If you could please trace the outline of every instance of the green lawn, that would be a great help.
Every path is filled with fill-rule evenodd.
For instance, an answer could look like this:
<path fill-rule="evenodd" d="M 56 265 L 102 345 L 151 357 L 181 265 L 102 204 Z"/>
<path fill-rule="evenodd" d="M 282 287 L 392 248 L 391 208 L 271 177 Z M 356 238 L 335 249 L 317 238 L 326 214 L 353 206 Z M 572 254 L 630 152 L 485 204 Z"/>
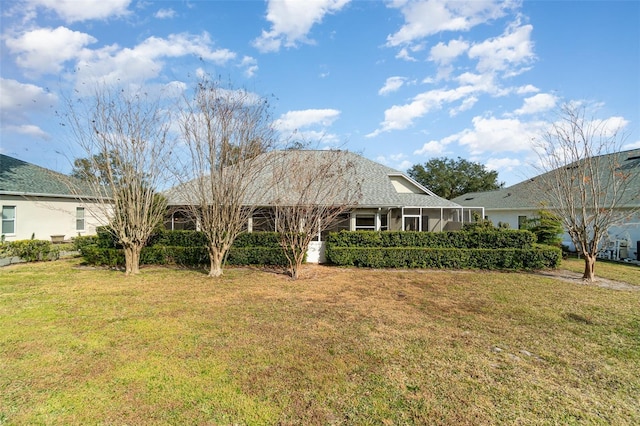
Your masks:
<path fill-rule="evenodd" d="M 303 271 L 304 278 L 295 282 L 280 274 L 253 269 L 229 269 L 221 280 L 212 280 L 199 271 L 144 268 L 141 275 L 127 278 L 121 272 L 81 268 L 79 259 L 46 263 L 15 265 L 0 269 L 0 424 L 112 424 L 116 425 L 165 424 L 293 424 L 454 424 L 459 425 L 508 424 L 640 424 L 640 291 L 623 291 L 573 284 L 531 274 L 517 273 L 365 270 L 310 266 Z"/>
<path fill-rule="evenodd" d="M 640 267 L 633 264 L 628 264 L 628 265 L 602 260 L 597 260 L 595 266 L 595 270 L 596 278 L 603 278 L 625 282 L 631 284 L 640 286 Z M 562 261 L 561 268 L 582 274 L 584 271 L 584 259 L 570 258 Z"/>

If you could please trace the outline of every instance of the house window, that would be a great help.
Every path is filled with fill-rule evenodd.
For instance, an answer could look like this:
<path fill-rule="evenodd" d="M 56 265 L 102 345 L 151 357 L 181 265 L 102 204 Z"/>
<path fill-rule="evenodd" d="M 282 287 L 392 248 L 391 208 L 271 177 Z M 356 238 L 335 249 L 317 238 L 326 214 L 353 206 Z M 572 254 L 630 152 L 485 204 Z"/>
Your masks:
<path fill-rule="evenodd" d="M 84 231 L 85 229 L 85 209 L 82 207 L 77 207 L 76 210 L 76 231 Z"/>
<path fill-rule="evenodd" d="M 331 232 L 339 232 L 343 230 L 350 231 L 350 213 L 345 214 L 341 214 L 337 217 L 334 220 L 327 228 L 322 231 L 321 236 L 321 240 L 324 241 L 326 240 L 326 236 Z"/>
<path fill-rule="evenodd" d="M 407 231 L 420 231 L 420 217 L 418 216 L 405 216 L 404 219 L 404 230 Z"/>
<path fill-rule="evenodd" d="M 408 231 L 421 231 L 421 208 L 403 208 L 403 230 Z"/>
<path fill-rule="evenodd" d="M 356 215 L 356 224 L 355 231 L 364 230 L 375 230 L 375 215 Z"/>
<path fill-rule="evenodd" d="M 518 229 L 525 229 L 527 225 L 527 216 L 518 216 Z"/>
<path fill-rule="evenodd" d="M 2 234 L 15 234 L 15 214 L 16 206 L 2 206 Z"/>
<path fill-rule="evenodd" d="M 271 210 L 265 209 L 260 209 L 255 211 L 252 217 L 252 232 L 272 232 L 276 231 L 275 218 Z"/>

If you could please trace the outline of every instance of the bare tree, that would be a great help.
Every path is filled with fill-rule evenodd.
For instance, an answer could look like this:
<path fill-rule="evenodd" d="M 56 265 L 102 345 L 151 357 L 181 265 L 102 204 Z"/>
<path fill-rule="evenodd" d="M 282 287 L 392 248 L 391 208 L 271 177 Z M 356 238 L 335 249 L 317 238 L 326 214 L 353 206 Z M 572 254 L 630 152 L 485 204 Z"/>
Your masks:
<path fill-rule="evenodd" d="M 125 255 L 125 271 L 126 275 L 139 273 L 140 253 L 154 229 L 162 221 L 166 208 L 166 203 L 156 190 L 166 184 L 165 158 L 169 156 L 171 148 L 169 133 L 170 119 L 168 110 L 162 108 L 160 99 L 140 90 L 129 91 L 118 87 L 98 86 L 92 95 L 76 99 L 67 98 L 67 109 L 63 115 L 73 137 L 73 141 L 87 157 L 82 160 L 87 170 L 100 171 L 95 174 L 86 173 L 81 176 L 84 188 L 74 188 L 80 197 L 88 193 L 95 197 L 100 216 L 108 219 L 107 227 L 123 247 Z"/>
<path fill-rule="evenodd" d="M 597 255 L 608 234 L 608 229 L 625 217 L 635 214 L 632 199 L 637 207 L 640 188 L 636 173 L 623 164 L 626 157 L 620 151 L 624 139 L 620 133 L 620 128 L 612 128 L 613 123 L 586 117 L 586 107 L 575 104 L 566 104 L 561 107 L 559 120 L 553 123 L 550 129 L 537 144 L 542 175 L 535 179 L 534 183 L 539 190 L 539 199 L 547 201 L 549 208 L 559 215 L 578 253 L 584 257 L 585 265 L 583 279 L 589 281 L 595 280 L 595 266 Z"/>
<path fill-rule="evenodd" d="M 271 124 L 270 107 L 267 100 L 245 90 L 233 90 L 205 77 L 199 81 L 192 98 L 186 99 L 180 120 L 180 127 L 186 150 L 182 164 L 177 174 L 181 184 L 173 193 L 173 197 L 180 200 L 196 220 L 198 228 L 207 236 L 210 264 L 209 276 L 216 277 L 223 275 L 223 264 L 227 253 L 238 234 L 245 229 L 254 210 L 254 192 L 261 190 L 253 184 L 266 164 L 260 154 L 270 149 L 274 143 L 274 131 Z"/>
<path fill-rule="evenodd" d="M 312 241 L 325 230 L 330 228 L 342 214 L 351 210 L 357 205 L 361 197 L 361 183 L 357 179 L 356 167 L 351 158 L 351 154 L 345 151 L 318 151 L 291 150 L 274 153 L 273 172 L 273 199 L 270 203 L 273 207 L 274 221 L 276 229 L 279 233 L 281 245 L 289 262 L 289 271 L 292 278 L 297 280 L 301 265 Z"/>

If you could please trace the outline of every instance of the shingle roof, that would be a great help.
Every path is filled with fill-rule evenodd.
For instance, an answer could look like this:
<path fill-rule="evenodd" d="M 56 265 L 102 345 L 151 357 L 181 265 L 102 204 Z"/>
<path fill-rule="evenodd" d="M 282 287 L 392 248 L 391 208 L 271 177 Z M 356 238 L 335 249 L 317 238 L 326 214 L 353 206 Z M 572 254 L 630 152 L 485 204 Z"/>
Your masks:
<path fill-rule="evenodd" d="M 9 194 L 72 197 L 74 195 L 70 188 L 71 181 L 69 177 L 62 174 L 6 155 L 0 154 L 0 193 Z"/>
<path fill-rule="evenodd" d="M 527 180 L 506 188 L 493 191 L 467 193 L 451 200 L 463 206 L 474 207 L 483 207 L 488 210 L 517 209 L 527 210 L 540 208 L 545 201 L 545 195 L 536 190 L 537 188 L 536 179 L 542 179 L 555 171 L 550 172 Z M 638 192 L 640 185 L 640 149 L 631 150 L 600 156 L 604 160 L 616 160 L 620 165 L 620 169 L 631 173 L 629 177 L 630 181 L 628 187 L 630 191 L 625 192 L 625 197 L 619 205 L 623 206 L 640 207 L 640 196 Z M 606 161 L 600 161 L 604 168 L 610 162 Z"/>
<path fill-rule="evenodd" d="M 403 206 L 422 207 L 459 207 L 459 205 L 433 194 L 403 173 L 348 151 L 339 151 L 339 157 L 335 160 L 353 166 L 355 178 L 361 182 L 361 190 L 362 196 L 358 203 L 359 207 L 399 207 Z M 288 156 L 295 157 L 295 161 L 302 161 L 311 168 L 316 164 L 322 164 L 327 155 L 335 155 L 337 151 L 309 150 L 297 151 L 276 151 L 261 155 L 265 157 L 279 155 L 286 163 Z M 268 206 L 274 198 L 272 193 L 268 189 L 261 191 L 257 191 L 257 196 L 245 203 L 247 204 Z M 416 187 L 420 193 L 399 193 L 395 188 L 392 182 L 392 177 L 403 180 L 410 186 Z M 270 169 L 265 169 L 255 183 L 260 188 L 270 188 L 268 183 L 274 174 Z M 180 186 L 173 188 L 166 193 L 170 204 L 180 204 Z"/>

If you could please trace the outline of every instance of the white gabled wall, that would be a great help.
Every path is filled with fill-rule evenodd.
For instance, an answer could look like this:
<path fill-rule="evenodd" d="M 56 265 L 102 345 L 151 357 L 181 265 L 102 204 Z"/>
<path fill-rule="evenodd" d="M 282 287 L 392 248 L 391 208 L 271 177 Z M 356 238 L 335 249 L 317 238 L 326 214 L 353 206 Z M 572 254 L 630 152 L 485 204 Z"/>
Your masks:
<path fill-rule="evenodd" d="M 12 241 L 30 239 L 33 235 L 35 239 L 50 240 L 52 235 L 63 235 L 66 240 L 79 235 L 95 235 L 95 227 L 107 222 L 101 220 L 102 215 L 98 215 L 97 210 L 91 203 L 86 203 L 75 199 L 40 197 L 27 197 L 8 195 L 1 195 L 0 200 L 0 206 L 15 206 L 15 234 L 5 235 L 5 241 Z M 77 231 L 76 226 L 76 211 L 78 207 L 85 207 L 85 224 L 84 231 Z"/>
<path fill-rule="evenodd" d="M 424 194 L 424 191 L 419 188 L 419 187 L 415 185 L 405 178 L 401 176 L 390 176 L 389 178 L 396 191 L 399 193 L 407 193 Z"/>

